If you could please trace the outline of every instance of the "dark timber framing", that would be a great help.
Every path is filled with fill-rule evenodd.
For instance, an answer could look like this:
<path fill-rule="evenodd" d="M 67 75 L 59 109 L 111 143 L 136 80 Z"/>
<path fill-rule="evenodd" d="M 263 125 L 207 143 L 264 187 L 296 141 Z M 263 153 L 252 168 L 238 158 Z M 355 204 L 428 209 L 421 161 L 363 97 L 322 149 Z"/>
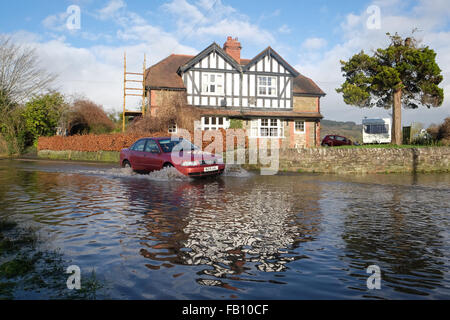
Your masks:
<path fill-rule="evenodd" d="M 291 66 L 274 50 L 270 47 L 269 47 L 263 51 L 248 63 L 243 69 L 245 73 L 249 72 L 250 68 L 255 65 L 262 59 L 264 59 L 263 62 L 264 67 L 265 65 L 265 57 L 268 56 L 273 58 L 277 61 L 280 66 L 280 64 L 294 77 L 300 76 L 299 75 L 299 73 Z M 265 68 L 262 69 L 265 70 Z"/>
<path fill-rule="evenodd" d="M 199 62 L 203 59 L 208 56 L 213 52 L 219 55 L 227 62 L 238 71 L 239 71 L 241 70 L 241 66 L 232 58 L 219 46 L 215 43 L 211 45 L 191 60 L 185 65 L 180 67 L 177 73 L 179 74 L 184 73 L 188 70 L 192 68 Z M 224 71 L 226 70 L 222 70 L 220 71 Z M 208 66 L 209 68 L 209 63 Z"/>
<path fill-rule="evenodd" d="M 300 74 L 292 67 L 274 50 L 270 47 L 266 48 L 245 66 L 240 65 L 220 47 L 217 43 L 213 43 L 200 53 L 185 64 L 179 67 L 177 73 L 182 77 L 187 88 L 188 82 L 192 91 L 186 93 L 192 106 L 203 107 L 223 108 L 227 110 L 243 109 L 254 110 L 288 111 L 294 108 L 294 96 L 301 96 L 314 97 L 319 95 L 294 93 L 294 79 Z M 223 84 L 223 94 L 203 94 L 204 80 L 204 73 L 215 73 L 222 74 Z M 276 77 L 277 81 L 276 85 L 277 91 L 276 96 L 260 96 L 258 88 L 258 79 L 262 76 Z M 219 66 L 219 57 L 223 59 L 223 66 Z M 246 101 L 246 107 L 242 104 Z M 274 66 L 275 61 L 278 66 Z M 186 89 L 179 89 L 185 91 Z"/>

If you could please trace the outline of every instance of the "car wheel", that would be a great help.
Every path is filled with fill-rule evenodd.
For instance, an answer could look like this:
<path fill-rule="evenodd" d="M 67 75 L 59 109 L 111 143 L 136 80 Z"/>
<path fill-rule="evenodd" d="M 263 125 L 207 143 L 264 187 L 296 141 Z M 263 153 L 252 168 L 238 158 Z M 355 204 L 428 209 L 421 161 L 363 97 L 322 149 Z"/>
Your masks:
<path fill-rule="evenodd" d="M 170 163 L 166 163 L 163 165 L 163 169 L 168 168 L 175 167 Z"/>
<path fill-rule="evenodd" d="M 130 162 L 126 160 L 123 162 L 123 166 L 121 167 L 126 168 L 132 168 Z"/>

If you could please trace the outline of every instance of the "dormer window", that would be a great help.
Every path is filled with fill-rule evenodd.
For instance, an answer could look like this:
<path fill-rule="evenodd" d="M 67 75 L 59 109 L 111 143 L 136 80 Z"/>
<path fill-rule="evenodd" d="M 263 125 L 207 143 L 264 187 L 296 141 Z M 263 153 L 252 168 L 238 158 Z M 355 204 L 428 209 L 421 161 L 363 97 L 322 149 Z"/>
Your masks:
<path fill-rule="evenodd" d="M 223 95 L 223 88 L 224 82 L 223 75 L 221 74 L 209 73 L 204 73 L 203 76 L 202 91 L 204 94 L 215 95 Z"/>

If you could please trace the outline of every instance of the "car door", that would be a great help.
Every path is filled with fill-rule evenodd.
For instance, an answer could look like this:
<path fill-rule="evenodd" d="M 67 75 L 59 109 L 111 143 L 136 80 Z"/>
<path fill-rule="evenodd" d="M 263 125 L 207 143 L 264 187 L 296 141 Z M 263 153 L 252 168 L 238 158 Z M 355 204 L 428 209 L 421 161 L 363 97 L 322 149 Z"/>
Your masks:
<path fill-rule="evenodd" d="M 335 145 L 336 146 L 340 146 L 344 145 L 344 140 L 346 139 L 340 136 L 336 136 Z"/>
<path fill-rule="evenodd" d="M 331 146 L 335 146 L 335 136 L 329 136 L 329 138 L 327 142 L 328 145 Z"/>
<path fill-rule="evenodd" d="M 143 165 L 146 171 L 151 171 L 160 170 L 162 167 L 161 151 L 156 141 L 152 139 L 148 139 L 144 150 L 144 154 Z"/>
<path fill-rule="evenodd" d="M 144 152 L 146 141 L 147 140 L 143 139 L 138 141 L 133 145 L 131 152 L 130 161 L 131 165 L 134 170 L 145 170 L 143 169 L 144 157 L 145 153 Z"/>

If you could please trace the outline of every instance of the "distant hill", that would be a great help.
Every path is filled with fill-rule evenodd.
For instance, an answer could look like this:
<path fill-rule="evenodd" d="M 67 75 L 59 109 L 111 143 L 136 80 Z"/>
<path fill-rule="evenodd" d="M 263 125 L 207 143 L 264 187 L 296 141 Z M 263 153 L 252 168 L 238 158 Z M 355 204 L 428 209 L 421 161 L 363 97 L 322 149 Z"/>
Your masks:
<path fill-rule="evenodd" d="M 328 120 L 321 120 L 321 140 L 327 135 L 335 134 L 343 136 L 348 138 L 355 142 L 356 141 L 362 142 L 362 126 L 360 123 L 359 125 L 354 122 L 343 122 Z"/>

